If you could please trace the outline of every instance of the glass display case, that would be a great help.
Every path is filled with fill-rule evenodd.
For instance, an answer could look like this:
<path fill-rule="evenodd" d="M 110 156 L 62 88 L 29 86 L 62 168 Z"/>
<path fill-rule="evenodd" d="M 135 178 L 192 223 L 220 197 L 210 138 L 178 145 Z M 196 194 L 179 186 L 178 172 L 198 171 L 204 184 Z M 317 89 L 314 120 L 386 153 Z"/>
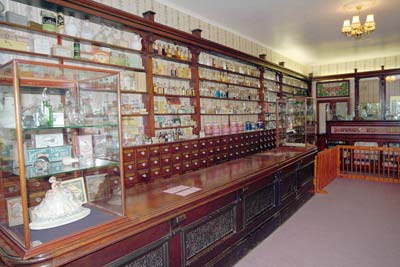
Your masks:
<path fill-rule="evenodd" d="M 0 228 L 3 233 L 31 255 L 46 244 L 65 243 L 68 238 L 97 226 L 103 226 L 122 218 L 125 210 L 124 197 L 124 190 L 121 180 L 123 174 L 121 169 L 120 104 L 119 74 L 116 72 L 21 60 L 15 60 L 2 66 L 0 72 L 0 161 L 1 165 L 0 180 Z"/>
<path fill-rule="evenodd" d="M 280 146 L 281 145 L 308 144 L 315 144 L 316 129 L 315 110 L 315 99 L 308 97 L 297 97 L 295 98 L 285 98 L 277 101 L 277 107 L 276 111 L 277 117 L 277 122 L 279 123 L 278 132 Z"/>

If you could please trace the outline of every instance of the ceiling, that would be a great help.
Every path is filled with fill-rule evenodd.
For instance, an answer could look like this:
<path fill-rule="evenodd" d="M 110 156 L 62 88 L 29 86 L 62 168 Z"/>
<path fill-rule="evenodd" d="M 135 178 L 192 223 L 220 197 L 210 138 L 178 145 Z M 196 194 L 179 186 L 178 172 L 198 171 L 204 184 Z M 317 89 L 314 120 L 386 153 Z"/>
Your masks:
<path fill-rule="evenodd" d="M 373 6 L 361 11 L 361 21 L 365 22 L 366 13 L 375 13 L 376 31 L 369 36 L 358 39 L 348 38 L 341 34 L 341 27 L 344 19 L 350 19 L 357 11 L 346 11 L 344 5 L 353 0 L 215 0 L 158 0 L 162 3 L 236 33 L 255 41 L 297 62 L 308 65 L 316 65 L 398 55 L 400 54 L 400 0 L 362 0 L 376 2 Z"/>

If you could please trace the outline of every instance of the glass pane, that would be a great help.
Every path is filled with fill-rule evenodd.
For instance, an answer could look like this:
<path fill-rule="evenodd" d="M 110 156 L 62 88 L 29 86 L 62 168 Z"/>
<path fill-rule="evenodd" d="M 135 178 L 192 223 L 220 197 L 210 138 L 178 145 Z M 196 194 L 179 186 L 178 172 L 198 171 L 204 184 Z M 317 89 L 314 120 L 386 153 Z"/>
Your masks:
<path fill-rule="evenodd" d="M 359 87 L 359 104 L 358 111 L 359 109 L 359 114 L 363 119 L 370 120 L 381 120 L 381 112 L 379 94 L 379 78 L 369 78 L 367 79 L 361 79 Z"/>
<path fill-rule="evenodd" d="M 316 115 L 315 117 L 316 102 L 314 98 L 306 98 L 306 135 L 307 133 L 306 139 L 307 143 L 311 144 L 315 144 L 316 132 Z"/>
<path fill-rule="evenodd" d="M 399 120 L 400 118 L 400 75 L 396 75 L 398 76 L 390 76 L 386 77 L 386 102 L 385 119 L 390 120 Z"/>
<path fill-rule="evenodd" d="M 335 114 L 336 118 L 334 119 L 339 120 L 347 120 L 351 119 L 349 115 L 348 114 L 348 103 L 346 102 L 336 102 L 335 105 L 336 105 L 335 110 Z"/>
<path fill-rule="evenodd" d="M 0 72 L 1 77 L 0 92 L 0 162 L 1 166 L 0 177 L 0 220 L 1 226 L 8 230 L 9 233 L 24 246 L 25 242 L 23 226 L 23 208 L 21 200 L 21 190 L 20 177 L 18 172 L 14 173 L 13 170 L 18 167 L 18 150 L 16 136 L 15 109 L 13 82 L 13 70 L 11 64 L 2 68 Z"/>
<path fill-rule="evenodd" d="M 118 91 L 118 75 L 114 73 L 82 69 L 72 69 L 55 65 L 42 65 L 23 61 L 18 63 L 18 70 L 22 134 L 22 141 L 24 160 L 3 163 L 9 167 L 9 176 L 16 177 L 21 173 L 26 178 L 29 218 L 30 240 L 32 247 L 72 234 L 117 218 L 123 214 L 120 171 L 120 140 L 118 108 L 119 104 Z M 12 152 L 6 152 L 15 146 L 15 125 L 12 133 L 7 135 L 4 126 L 2 133 L 2 146 L 11 148 L 2 149 L 2 154 L 12 158 Z M 3 113 L 11 108 L 7 96 L 11 90 L 2 87 Z M 23 229 L 20 223 L 17 230 L 19 235 L 23 237 Z M 12 122 L 4 121 L 2 125 L 12 125 Z M 15 120 L 14 116 L 7 116 Z"/>

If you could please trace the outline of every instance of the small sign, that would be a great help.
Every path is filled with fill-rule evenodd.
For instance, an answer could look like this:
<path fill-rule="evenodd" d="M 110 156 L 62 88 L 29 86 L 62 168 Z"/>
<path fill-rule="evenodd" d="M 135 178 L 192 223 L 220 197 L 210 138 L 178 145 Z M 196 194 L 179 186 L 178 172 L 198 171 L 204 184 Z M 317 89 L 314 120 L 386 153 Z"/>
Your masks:
<path fill-rule="evenodd" d="M 27 149 L 26 151 L 26 155 L 25 159 L 26 161 L 26 165 L 32 165 L 37 159 L 39 154 L 42 155 L 46 155 L 50 162 L 55 162 L 60 161 L 65 157 L 71 157 L 71 147 L 72 146 L 68 145 L 67 146 L 49 147 L 45 148 L 41 148 Z"/>
<path fill-rule="evenodd" d="M 317 82 L 316 87 L 317 98 L 323 98 L 342 97 L 348 97 L 350 89 L 349 88 L 349 83 L 348 79 L 343 81 L 339 81 L 321 82 Z"/>

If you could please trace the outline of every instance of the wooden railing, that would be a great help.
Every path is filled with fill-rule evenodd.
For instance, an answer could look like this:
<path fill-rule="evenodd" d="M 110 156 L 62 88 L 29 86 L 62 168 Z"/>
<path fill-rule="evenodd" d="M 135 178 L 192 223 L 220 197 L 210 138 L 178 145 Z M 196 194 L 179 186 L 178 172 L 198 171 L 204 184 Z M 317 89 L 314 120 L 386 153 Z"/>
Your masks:
<path fill-rule="evenodd" d="M 337 177 L 343 178 L 358 179 L 373 181 L 383 182 L 400 183 L 400 148 L 374 147 L 350 146 L 339 145 L 318 153 L 315 159 L 315 172 L 314 177 L 315 193 L 327 193 L 323 188 L 325 187 Z"/>
<path fill-rule="evenodd" d="M 338 177 L 338 151 L 337 147 L 333 147 L 335 148 L 327 149 L 318 153 L 315 159 L 315 165 L 314 184 L 316 193 L 326 193 L 326 191 L 322 189 L 330 183 L 336 178 Z"/>
<path fill-rule="evenodd" d="M 339 150 L 339 170 L 338 177 L 369 180 L 376 181 L 399 183 L 400 179 L 399 165 L 400 161 L 400 148 L 376 147 L 346 146 L 336 146 Z"/>

